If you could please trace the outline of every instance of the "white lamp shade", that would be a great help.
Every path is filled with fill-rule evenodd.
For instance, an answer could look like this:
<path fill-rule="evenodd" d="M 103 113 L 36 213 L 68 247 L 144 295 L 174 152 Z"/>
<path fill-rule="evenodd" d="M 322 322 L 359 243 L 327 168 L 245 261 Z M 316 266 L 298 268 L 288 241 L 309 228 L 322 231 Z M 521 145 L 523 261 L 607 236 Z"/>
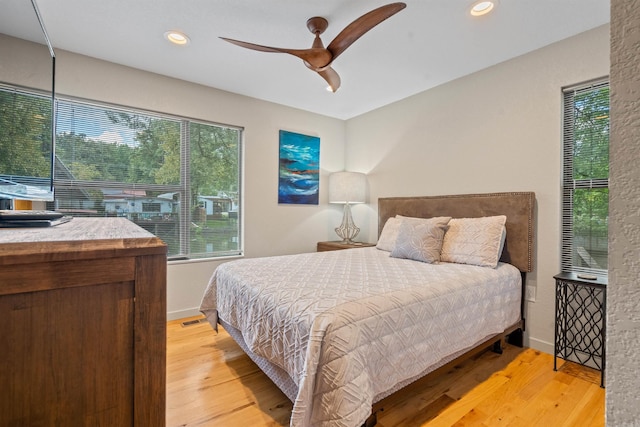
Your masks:
<path fill-rule="evenodd" d="M 348 203 L 352 204 L 357 203 L 366 203 L 366 176 L 364 173 L 354 172 L 338 172 L 330 175 L 329 178 L 329 203 Z"/>

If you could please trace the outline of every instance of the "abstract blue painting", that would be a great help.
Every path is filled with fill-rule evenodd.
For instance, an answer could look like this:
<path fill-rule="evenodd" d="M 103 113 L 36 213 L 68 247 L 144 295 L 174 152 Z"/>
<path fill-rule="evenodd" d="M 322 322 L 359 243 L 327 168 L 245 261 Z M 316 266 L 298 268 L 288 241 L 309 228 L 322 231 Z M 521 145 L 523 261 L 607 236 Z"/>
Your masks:
<path fill-rule="evenodd" d="M 279 175 L 278 204 L 319 204 L 319 170 L 320 138 L 281 130 L 279 134 Z"/>

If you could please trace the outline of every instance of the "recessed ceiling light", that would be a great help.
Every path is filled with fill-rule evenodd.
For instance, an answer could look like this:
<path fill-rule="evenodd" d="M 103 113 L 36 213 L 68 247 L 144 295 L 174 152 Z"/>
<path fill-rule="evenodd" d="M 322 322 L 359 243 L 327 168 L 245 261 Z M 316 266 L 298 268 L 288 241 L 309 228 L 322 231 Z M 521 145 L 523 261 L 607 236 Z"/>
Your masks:
<path fill-rule="evenodd" d="M 494 8 L 495 4 L 493 1 L 478 1 L 480 2 L 475 2 L 472 6 L 470 10 L 470 14 L 473 16 L 480 16 L 484 15 L 488 13 Z"/>
<path fill-rule="evenodd" d="M 164 33 L 164 37 L 169 41 L 172 43 L 179 45 L 186 45 L 190 43 L 190 40 L 188 36 L 181 32 L 173 30 Z"/>

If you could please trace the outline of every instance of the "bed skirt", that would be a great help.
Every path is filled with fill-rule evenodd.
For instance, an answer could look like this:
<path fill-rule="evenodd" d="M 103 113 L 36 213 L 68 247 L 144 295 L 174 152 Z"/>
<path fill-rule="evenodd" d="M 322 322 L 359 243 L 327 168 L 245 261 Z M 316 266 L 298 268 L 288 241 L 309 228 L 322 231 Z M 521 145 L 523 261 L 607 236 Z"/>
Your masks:
<path fill-rule="evenodd" d="M 272 381 L 287 397 L 292 402 L 294 402 L 298 393 L 298 387 L 288 374 L 281 368 L 249 350 L 240 331 L 227 323 L 223 320 L 215 316 L 215 318 L 219 323 L 250 358 Z M 508 333 L 521 327 L 521 321 L 511 327 L 503 334 L 488 336 L 479 341 L 474 345 L 445 357 L 428 368 L 420 374 L 399 383 L 394 387 L 375 396 L 373 403 L 377 403 L 385 398 L 451 362 L 465 355 L 466 353 L 478 348 L 487 348 L 494 343 L 493 341 L 502 337 Z M 214 322 L 212 326 L 217 327 Z M 212 319 L 207 319 L 211 322 Z"/>

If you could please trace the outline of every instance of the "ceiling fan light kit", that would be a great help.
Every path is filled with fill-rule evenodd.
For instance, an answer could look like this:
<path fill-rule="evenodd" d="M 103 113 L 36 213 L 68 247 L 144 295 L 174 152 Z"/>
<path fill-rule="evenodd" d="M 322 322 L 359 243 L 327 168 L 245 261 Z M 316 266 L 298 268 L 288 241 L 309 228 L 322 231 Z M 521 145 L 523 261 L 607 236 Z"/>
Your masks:
<path fill-rule="evenodd" d="M 300 58 L 309 69 L 318 73 L 328 84 L 328 90 L 333 92 L 337 91 L 341 84 L 340 77 L 331 65 L 335 59 L 360 37 L 380 23 L 407 7 L 405 3 L 398 2 L 382 6 L 367 13 L 349 24 L 331 41 L 329 45 L 325 48 L 320 36 L 328 26 L 328 21 L 322 17 L 313 17 L 307 20 L 307 28 L 315 36 L 311 49 L 294 49 L 270 47 L 222 37 L 219 37 L 228 42 L 245 48 L 263 52 L 286 53 Z"/>

